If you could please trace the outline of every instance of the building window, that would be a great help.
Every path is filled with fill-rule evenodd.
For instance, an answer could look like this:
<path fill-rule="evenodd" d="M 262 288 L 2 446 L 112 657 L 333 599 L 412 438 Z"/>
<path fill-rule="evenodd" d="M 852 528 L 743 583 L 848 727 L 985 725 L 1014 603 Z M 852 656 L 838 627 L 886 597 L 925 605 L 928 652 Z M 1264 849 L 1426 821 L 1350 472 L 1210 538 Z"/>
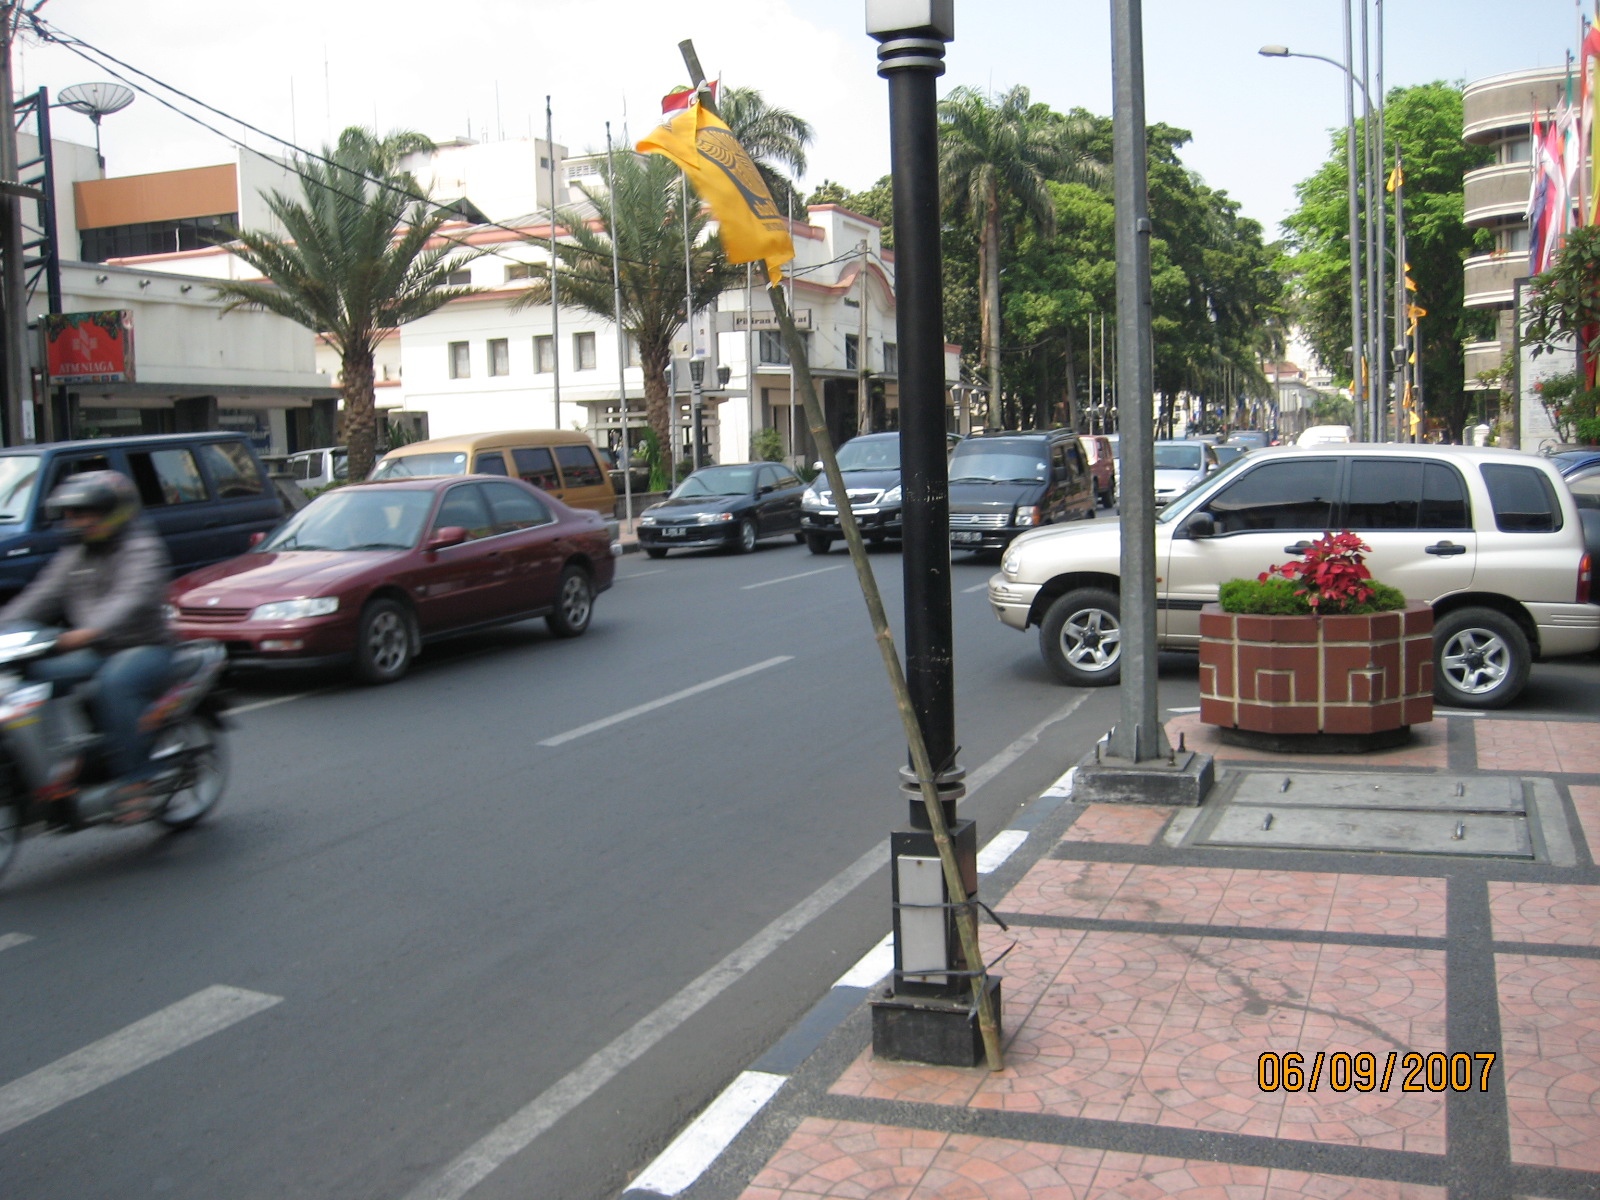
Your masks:
<path fill-rule="evenodd" d="M 597 369 L 596 350 L 596 335 L 593 331 L 574 333 L 573 338 L 573 351 L 575 363 L 574 369 L 580 371 Z"/>
<path fill-rule="evenodd" d="M 444 286 L 470 286 L 472 281 L 470 269 L 459 269 L 448 272 L 444 279 Z"/>
<path fill-rule="evenodd" d="M 850 370 L 858 370 L 859 358 L 859 339 L 857 334 L 845 334 L 845 369 Z"/>
<path fill-rule="evenodd" d="M 527 263 L 513 263 L 505 266 L 505 281 L 509 282 L 533 278 L 534 265 Z"/>
<path fill-rule="evenodd" d="M 238 225 L 238 213 L 216 215 L 85 229 L 80 232 L 80 255 L 84 262 L 102 262 L 108 259 L 170 253 L 199 249 L 227 241 L 222 229 Z"/>
<path fill-rule="evenodd" d="M 509 353 L 509 343 L 507 339 L 489 339 L 488 346 L 489 376 L 505 376 L 510 374 Z"/>
<path fill-rule="evenodd" d="M 789 365 L 790 359 L 781 331 L 771 330 L 758 331 L 758 362 L 767 365 Z M 809 355 L 811 332 L 799 332 L 799 336 Z"/>
<path fill-rule="evenodd" d="M 556 370 L 554 337 L 548 335 L 534 336 L 535 372 L 541 374 L 552 373 Z"/>
<path fill-rule="evenodd" d="M 626 337 L 626 352 L 625 367 L 641 367 L 642 362 L 638 340 L 634 334 L 628 333 Z"/>
<path fill-rule="evenodd" d="M 463 379 L 470 378 L 470 363 L 469 342 L 453 342 L 448 344 L 449 377 L 453 379 Z"/>
<path fill-rule="evenodd" d="M 883 346 L 884 373 L 891 375 L 898 375 L 898 348 L 896 343 L 886 343 Z"/>

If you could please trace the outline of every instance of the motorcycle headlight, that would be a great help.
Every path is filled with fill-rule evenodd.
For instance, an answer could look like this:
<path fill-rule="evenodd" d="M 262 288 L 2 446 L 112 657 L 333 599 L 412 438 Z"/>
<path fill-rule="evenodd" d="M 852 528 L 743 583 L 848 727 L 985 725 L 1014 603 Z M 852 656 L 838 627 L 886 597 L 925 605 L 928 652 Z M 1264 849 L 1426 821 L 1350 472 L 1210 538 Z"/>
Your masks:
<path fill-rule="evenodd" d="M 883 505 L 893 505 L 900 504 L 902 500 L 902 485 L 896 485 L 881 496 L 879 503 Z"/>
<path fill-rule="evenodd" d="M 1024 527 L 1039 525 L 1041 518 L 1041 509 L 1037 506 L 1018 506 L 1015 511 L 1013 524 Z"/>
<path fill-rule="evenodd" d="M 733 520 L 733 514 L 726 512 L 719 512 L 717 513 L 702 513 L 697 515 L 697 522 L 701 524 L 726 523 Z"/>
<path fill-rule="evenodd" d="M 251 614 L 251 620 L 262 621 L 279 621 L 312 618 L 331 614 L 337 611 L 340 602 L 337 597 L 307 598 L 268 603 L 257 607 Z"/>

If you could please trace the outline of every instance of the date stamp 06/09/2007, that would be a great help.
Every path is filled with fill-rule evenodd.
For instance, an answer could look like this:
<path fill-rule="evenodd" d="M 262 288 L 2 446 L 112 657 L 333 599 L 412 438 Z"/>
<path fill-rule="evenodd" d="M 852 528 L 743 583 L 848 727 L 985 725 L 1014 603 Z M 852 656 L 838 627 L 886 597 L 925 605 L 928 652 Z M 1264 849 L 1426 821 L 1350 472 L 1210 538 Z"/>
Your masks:
<path fill-rule="evenodd" d="M 1391 1088 L 1403 1092 L 1486 1092 L 1497 1055 L 1493 1052 L 1445 1054 L 1389 1051 L 1382 1059 L 1370 1052 L 1318 1051 L 1309 1059 L 1299 1052 L 1264 1052 L 1258 1056 L 1258 1086 L 1262 1092 L 1315 1092 L 1325 1086 L 1335 1092 L 1389 1092 Z"/>

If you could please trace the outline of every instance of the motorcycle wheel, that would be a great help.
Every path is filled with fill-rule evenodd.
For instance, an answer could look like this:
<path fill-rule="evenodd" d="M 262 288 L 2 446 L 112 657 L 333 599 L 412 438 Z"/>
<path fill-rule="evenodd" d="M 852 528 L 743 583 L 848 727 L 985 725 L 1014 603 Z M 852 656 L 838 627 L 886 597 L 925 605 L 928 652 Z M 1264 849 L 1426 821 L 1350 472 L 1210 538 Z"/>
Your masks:
<path fill-rule="evenodd" d="M 157 819 L 170 830 L 190 829 L 204 818 L 219 802 L 227 781 L 229 762 L 226 742 L 221 727 L 197 714 L 169 731 L 166 737 L 179 739 L 183 748 L 178 754 L 184 761 L 181 768 L 185 773 L 185 785 L 170 795 L 157 814 Z"/>
<path fill-rule="evenodd" d="M 3 876 L 16 856 L 22 837 L 21 809 L 17 804 L 6 803 L 0 805 L 0 876 Z"/>

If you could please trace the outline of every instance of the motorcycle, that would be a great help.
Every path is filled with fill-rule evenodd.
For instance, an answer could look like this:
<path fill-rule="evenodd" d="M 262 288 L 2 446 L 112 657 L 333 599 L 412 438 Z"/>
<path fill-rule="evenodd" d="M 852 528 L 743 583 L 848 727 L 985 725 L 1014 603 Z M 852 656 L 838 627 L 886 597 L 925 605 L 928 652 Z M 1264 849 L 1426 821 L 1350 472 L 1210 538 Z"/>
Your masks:
<path fill-rule="evenodd" d="M 186 642 L 174 650 L 169 685 L 141 716 L 141 729 L 156 735 L 149 759 L 156 768 L 144 803 L 131 812 L 116 805 L 123 780 L 110 777 L 101 752 L 103 736 L 93 728 L 85 708 L 95 682 L 69 684 L 27 680 L 25 664 L 53 653 L 61 630 L 35 626 L 8 626 L 0 632 L 0 875 L 10 866 L 25 835 L 40 832 L 69 833 L 99 825 L 132 825 L 154 820 L 170 830 L 189 829 L 205 817 L 220 800 L 228 774 L 225 707 L 217 687 L 227 665 L 226 649 L 210 639 Z"/>

